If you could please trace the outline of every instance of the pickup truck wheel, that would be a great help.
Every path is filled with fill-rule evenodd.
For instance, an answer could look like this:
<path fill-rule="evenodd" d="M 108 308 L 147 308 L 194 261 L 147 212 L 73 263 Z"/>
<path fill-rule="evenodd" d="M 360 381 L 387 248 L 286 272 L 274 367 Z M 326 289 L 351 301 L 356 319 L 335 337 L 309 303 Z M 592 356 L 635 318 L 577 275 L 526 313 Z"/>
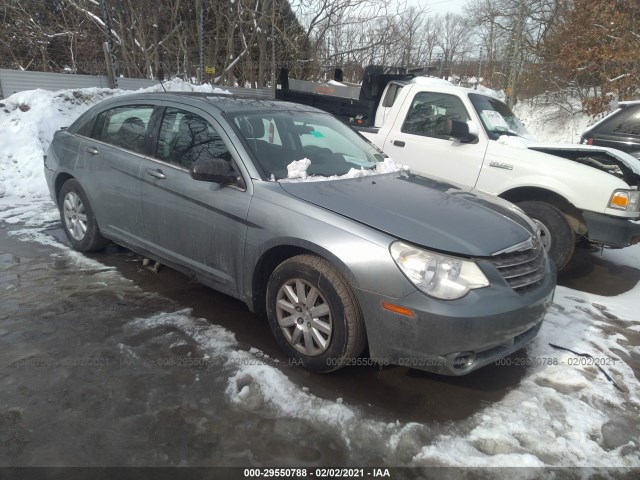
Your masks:
<path fill-rule="evenodd" d="M 315 372 L 326 373 L 339 369 L 346 365 L 349 359 L 356 358 L 364 350 L 366 338 L 362 316 L 356 298 L 343 277 L 335 267 L 324 259 L 311 255 L 299 255 L 283 262 L 274 270 L 267 285 L 266 310 L 271 329 L 280 347 L 293 359 L 302 366 Z"/>
<path fill-rule="evenodd" d="M 520 208 L 540 226 L 541 234 L 541 239 L 550 257 L 555 263 L 559 271 L 564 268 L 572 256 L 575 248 L 575 236 L 571 227 L 560 210 L 553 206 L 539 201 L 524 201 L 517 204 Z"/>
<path fill-rule="evenodd" d="M 62 187 L 58 198 L 58 202 L 63 228 L 72 246 L 75 250 L 83 252 L 99 250 L 105 248 L 109 242 L 101 235 L 94 215 L 86 195 L 84 191 L 77 180 L 71 179 L 65 182 Z"/>

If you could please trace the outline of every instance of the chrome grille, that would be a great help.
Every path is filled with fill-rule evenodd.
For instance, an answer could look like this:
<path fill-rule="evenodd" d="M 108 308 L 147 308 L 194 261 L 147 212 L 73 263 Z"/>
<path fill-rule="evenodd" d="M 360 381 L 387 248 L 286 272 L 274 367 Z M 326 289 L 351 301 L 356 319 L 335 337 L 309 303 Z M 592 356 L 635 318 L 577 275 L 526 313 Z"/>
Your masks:
<path fill-rule="evenodd" d="M 533 289 L 542 283 L 545 277 L 546 265 L 545 266 L 546 258 L 542 244 L 539 239 L 535 239 L 532 246 L 524 250 L 520 250 L 512 252 L 499 254 L 489 259 L 497 268 L 508 284 L 518 293 L 524 293 Z"/>

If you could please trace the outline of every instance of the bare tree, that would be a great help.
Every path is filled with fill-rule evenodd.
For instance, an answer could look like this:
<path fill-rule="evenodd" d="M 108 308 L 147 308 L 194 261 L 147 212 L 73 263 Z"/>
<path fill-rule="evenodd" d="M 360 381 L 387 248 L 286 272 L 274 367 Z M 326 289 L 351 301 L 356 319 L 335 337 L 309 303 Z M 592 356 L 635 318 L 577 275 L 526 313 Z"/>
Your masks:
<path fill-rule="evenodd" d="M 452 64 L 457 55 L 462 53 L 465 49 L 470 36 L 470 24 L 461 14 L 455 14 L 448 12 L 443 17 L 439 15 L 435 17 L 435 22 L 440 24 L 441 28 L 437 45 L 442 51 L 442 60 L 440 68 L 440 76 L 446 77 L 450 76 Z"/>

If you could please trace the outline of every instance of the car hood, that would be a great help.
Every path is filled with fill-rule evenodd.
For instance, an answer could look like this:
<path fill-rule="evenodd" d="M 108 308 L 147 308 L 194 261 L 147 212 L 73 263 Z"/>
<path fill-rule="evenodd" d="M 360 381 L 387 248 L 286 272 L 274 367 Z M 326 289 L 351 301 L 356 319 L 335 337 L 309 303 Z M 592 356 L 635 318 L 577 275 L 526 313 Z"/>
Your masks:
<path fill-rule="evenodd" d="M 578 144 L 549 144 L 539 143 L 529 138 L 509 136 L 503 136 L 497 139 L 497 143 L 521 149 L 528 149 L 555 156 L 603 171 L 622 179 L 631 186 L 640 186 L 640 160 L 629 154 L 613 148 Z"/>
<path fill-rule="evenodd" d="M 290 195 L 367 225 L 402 240 L 438 251 L 472 257 L 488 256 L 530 239 L 534 229 L 531 221 L 508 202 L 441 181 L 405 173 L 388 174 L 330 181 L 290 183 L 280 182 L 281 188 Z"/>

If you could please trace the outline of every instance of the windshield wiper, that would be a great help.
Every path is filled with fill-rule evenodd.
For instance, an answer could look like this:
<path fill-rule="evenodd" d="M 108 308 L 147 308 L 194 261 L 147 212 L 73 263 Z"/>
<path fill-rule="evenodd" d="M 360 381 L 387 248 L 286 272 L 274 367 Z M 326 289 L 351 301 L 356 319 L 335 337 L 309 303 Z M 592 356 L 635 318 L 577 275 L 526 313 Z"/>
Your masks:
<path fill-rule="evenodd" d="M 493 130 L 493 133 L 500 135 L 514 136 L 521 137 L 521 135 L 516 132 L 512 130 Z"/>

